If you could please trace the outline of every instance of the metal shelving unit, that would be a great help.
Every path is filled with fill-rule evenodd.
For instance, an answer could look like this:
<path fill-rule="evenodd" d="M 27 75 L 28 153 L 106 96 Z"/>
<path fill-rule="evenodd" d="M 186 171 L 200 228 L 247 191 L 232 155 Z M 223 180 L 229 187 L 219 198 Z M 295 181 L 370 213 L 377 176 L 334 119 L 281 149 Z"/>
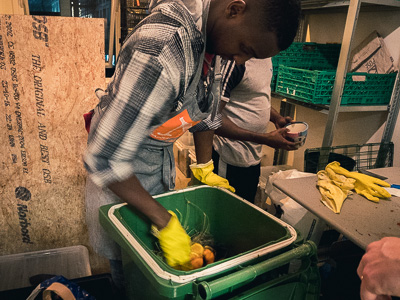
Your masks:
<path fill-rule="evenodd" d="M 393 0 L 376 1 L 368 0 L 335 1 L 311 1 L 305 1 L 306 2 L 327 2 L 324 7 L 335 5 L 348 5 L 348 9 L 346 23 L 342 41 L 342 47 L 340 53 L 335 82 L 333 88 L 331 102 L 328 113 L 328 119 L 326 124 L 324 138 L 322 143 L 322 147 L 329 147 L 332 145 L 333 137 L 333 132 L 337 119 L 338 113 L 341 111 L 376 111 L 376 107 L 356 107 L 351 109 L 343 110 L 340 106 L 342 93 L 347 72 L 347 68 L 349 61 L 351 47 L 361 5 L 361 2 L 371 5 L 388 6 L 400 7 L 400 2 Z M 385 109 L 389 110 L 394 107 L 399 106 L 399 93 L 393 93 L 389 106 Z M 394 127 L 397 116 L 398 115 L 389 114 L 387 124 L 391 123 Z M 395 85 L 398 86 L 399 77 L 397 76 Z"/>
<path fill-rule="evenodd" d="M 116 58 L 118 56 L 122 43 L 132 30 L 144 17 L 148 15 L 148 9 L 150 0 L 111 0 L 110 26 L 109 41 L 109 58 L 106 62 L 106 68 L 113 68 L 113 54 Z"/>
<path fill-rule="evenodd" d="M 146 17 L 149 13 L 148 9 L 149 9 L 150 0 L 120 0 L 121 4 L 122 11 L 121 22 L 121 41 L 122 43 L 125 39 L 138 23 Z"/>
<path fill-rule="evenodd" d="M 331 12 L 333 8 L 347 8 L 347 15 L 344 33 L 342 40 L 342 44 L 331 101 L 329 106 L 305 104 L 295 100 L 286 98 L 288 103 L 292 104 L 305 106 L 328 114 L 328 118 L 323 139 L 322 147 L 331 147 L 333 138 L 333 132 L 337 119 L 338 113 L 343 112 L 388 111 L 388 118 L 384 135 L 385 142 L 389 142 L 391 138 L 390 132 L 393 133 L 393 128 L 397 119 L 400 103 L 400 99 L 399 76 L 397 76 L 392 96 L 389 105 L 377 106 L 340 106 L 344 83 L 347 71 L 352 43 L 361 6 L 374 9 L 396 8 L 400 9 L 400 1 L 394 0 L 351 0 L 343 1 L 321 0 L 302 0 L 302 9 L 305 14 L 311 14 L 317 11 Z"/>
<path fill-rule="evenodd" d="M 328 114 L 329 110 L 329 105 L 321 105 L 310 103 L 305 102 L 294 99 L 272 92 L 274 98 L 279 99 L 289 104 L 294 105 L 306 107 L 320 112 L 326 114 Z M 390 107 L 390 103 L 389 105 L 359 106 L 340 106 L 339 108 L 339 112 L 365 112 L 376 111 L 374 112 L 383 111 L 388 111 Z"/>
<path fill-rule="evenodd" d="M 288 105 L 301 105 L 328 114 L 328 117 L 323 138 L 322 147 L 332 147 L 334 129 L 337 121 L 338 114 L 342 112 L 388 111 L 388 116 L 382 139 L 382 143 L 391 142 L 394 129 L 400 108 L 400 83 L 399 75 L 397 75 L 391 99 L 389 105 L 377 106 L 340 106 L 343 89 L 348 66 L 351 48 L 359 13 L 361 8 L 375 10 L 400 9 L 400 1 L 394 0 L 351 0 L 343 1 L 321 0 L 302 0 L 302 10 L 305 15 L 323 12 L 335 12 L 336 9 L 347 9 L 347 14 L 340 55 L 330 105 L 330 106 L 309 104 L 285 97 L 285 103 L 281 105 L 281 110 L 287 110 Z M 285 162 L 281 160 L 286 155 L 275 153 L 274 164 L 281 164 Z M 383 159 L 385 155 L 385 149 L 382 149 L 380 157 Z M 274 93 L 274 97 L 283 97 Z M 377 168 L 381 159 L 377 159 Z"/>

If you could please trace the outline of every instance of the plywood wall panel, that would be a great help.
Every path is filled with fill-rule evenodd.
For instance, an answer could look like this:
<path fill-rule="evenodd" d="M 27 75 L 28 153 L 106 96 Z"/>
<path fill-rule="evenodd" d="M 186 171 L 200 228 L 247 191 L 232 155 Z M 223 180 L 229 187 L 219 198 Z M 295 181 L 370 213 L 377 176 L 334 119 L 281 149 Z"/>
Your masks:
<path fill-rule="evenodd" d="M 87 243 L 87 235 L 84 219 L 84 187 L 86 174 L 82 162 L 82 155 L 86 145 L 87 134 L 84 128 L 83 114 L 93 108 L 97 102 L 94 92 L 97 87 L 105 88 L 104 55 L 104 21 L 100 19 L 85 19 L 56 17 L 0 15 L 0 165 L 1 169 L 0 186 L 0 255 L 18 253 Z"/>

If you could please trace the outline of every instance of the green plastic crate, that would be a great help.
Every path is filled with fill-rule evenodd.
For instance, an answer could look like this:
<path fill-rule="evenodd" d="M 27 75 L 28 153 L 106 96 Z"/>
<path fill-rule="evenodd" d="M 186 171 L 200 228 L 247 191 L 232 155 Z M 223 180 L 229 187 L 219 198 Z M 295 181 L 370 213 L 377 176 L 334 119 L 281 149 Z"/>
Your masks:
<path fill-rule="evenodd" d="M 273 76 L 271 82 L 271 88 L 274 92 L 278 75 L 279 65 L 281 65 L 312 70 L 334 70 L 337 66 L 340 53 L 341 44 L 326 44 L 298 42 L 293 42 L 291 46 L 272 58 L 273 68 Z"/>
<path fill-rule="evenodd" d="M 166 264 L 160 256 L 155 253 L 157 241 L 150 233 L 150 225 L 144 217 L 126 204 L 108 205 L 100 208 L 100 222 L 113 239 L 122 247 L 124 272 L 127 286 L 127 294 L 130 299 L 265 299 L 266 294 L 275 299 L 306 299 L 315 300 L 319 298 L 320 280 L 317 266 L 316 247 L 312 242 L 304 243 L 298 236 L 294 228 L 232 193 L 220 188 L 205 186 L 197 186 L 156 196 L 154 197 L 165 207 L 176 212 L 189 235 L 208 226 L 209 232 L 217 242 L 214 246 L 217 252 L 217 261 L 199 269 L 187 272 L 173 269 Z M 209 216 L 205 220 L 204 215 Z"/>
<path fill-rule="evenodd" d="M 336 75 L 336 71 L 329 71 L 309 70 L 283 66 L 281 65 L 279 69 L 276 90 L 277 93 L 285 96 L 289 96 L 294 99 L 310 103 L 324 105 L 329 105 Z M 384 105 L 389 103 L 397 73 L 383 74 L 357 73 L 347 73 L 341 103 L 342 106 L 363 105 Z"/>

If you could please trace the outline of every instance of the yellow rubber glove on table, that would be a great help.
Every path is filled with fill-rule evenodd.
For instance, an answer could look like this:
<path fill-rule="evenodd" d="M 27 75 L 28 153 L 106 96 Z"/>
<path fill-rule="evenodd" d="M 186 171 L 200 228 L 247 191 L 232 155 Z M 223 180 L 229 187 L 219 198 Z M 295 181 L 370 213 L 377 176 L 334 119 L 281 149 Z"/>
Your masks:
<path fill-rule="evenodd" d="M 230 186 L 228 180 L 218 175 L 213 172 L 214 169 L 213 160 L 210 160 L 210 161 L 204 164 L 194 164 L 190 165 L 191 170 L 195 178 L 201 182 L 207 185 L 212 186 L 217 186 L 225 188 L 233 192 L 235 192 L 235 191 L 234 187 Z"/>
<path fill-rule="evenodd" d="M 167 211 L 171 214 L 171 218 L 166 227 L 159 231 L 153 224 L 151 230 L 153 234 L 159 239 L 160 246 L 164 254 L 164 256 L 168 265 L 176 269 L 181 269 L 181 266 L 185 265 L 190 264 L 191 242 L 190 238 L 184 229 L 181 225 L 175 213 L 171 211 Z"/>
<path fill-rule="evenodd" d="M 390 187 L 390 184 L 384 181 L 374 177 L 356 172 L 351 172 L 347 170 L 340 166 L 340 163 L 335 161 L 327 165 L 325 169 L 338 174 L 343 175 L 348 178 L 352 178 L 355 179 L 354 188 L 357 194 L 361 195 L 374 202 L 379 202 L 379 198 L 389 198 L 391 197 L 390 193 L 386 191 L 383 187 Z"/>
<path fill-rule="evenodd" d="M 322 170 L 317 173 L 318 179 L 317 185 L 322 197 L 321 201 L 329 208 L 336 213 L 340 213 L 342 206 L 344 201 L 351 192 L 350 192 L 354 187 L 355 179 L 349 179 L 343 176 L 337 176 L 337 174 L 330 172 L 326 170 Z"/>

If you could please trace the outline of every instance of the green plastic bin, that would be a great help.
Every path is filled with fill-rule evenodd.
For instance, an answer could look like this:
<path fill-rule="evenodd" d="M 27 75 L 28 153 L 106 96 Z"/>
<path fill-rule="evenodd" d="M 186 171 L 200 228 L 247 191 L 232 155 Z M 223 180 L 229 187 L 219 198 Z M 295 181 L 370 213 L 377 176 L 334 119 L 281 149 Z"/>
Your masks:
<path fill-rule="evenodd" d="M 113 239 L 122 247 L 124 272 L 129 299 L 311 299 L 318 299 L 320 284 L 316 255 L 316 247 L 312 242 L 302 243 L 294 228 L 227 190 L 203 185 L 154 196 L 164 207 L 175 212 L 189 235 L 206 230 L 214 237 L 217 261 L 199 269 L 191 271 L 180 271 L 169 267 L 157 253 L 157 240 L 150 232 L 151 224 L 138 212 L 126 204 L 108 205 L 100 208 L 100 222 Z"/>

